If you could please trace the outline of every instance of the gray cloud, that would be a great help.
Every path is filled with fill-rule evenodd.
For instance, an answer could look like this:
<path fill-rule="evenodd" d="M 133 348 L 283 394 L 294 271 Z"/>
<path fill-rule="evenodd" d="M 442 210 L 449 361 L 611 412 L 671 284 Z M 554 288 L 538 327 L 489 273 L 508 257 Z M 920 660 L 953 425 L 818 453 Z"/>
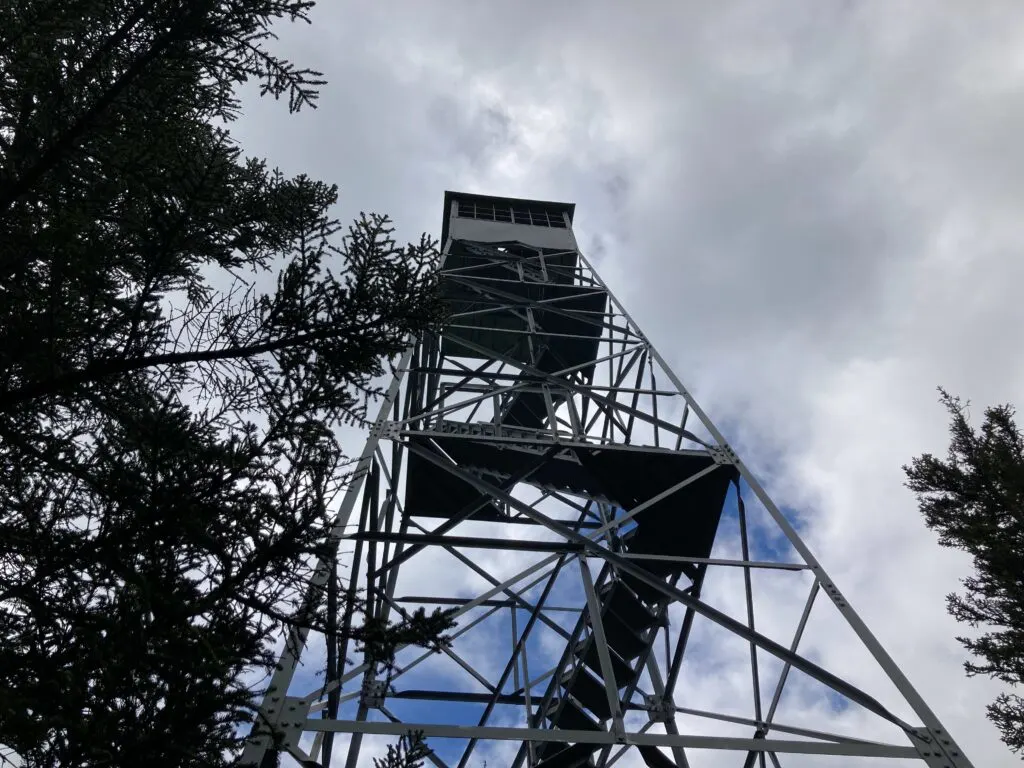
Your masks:
<path fill-rule="evenodd" d="M 428 106 L 427 126 L 446 140 L 444 156 L 464 159 L 472 169 L 484 167 L 491 162 L 496 150 L 507 150 L 518 145 L 513 119 L 499 107 L 487 106 L 468 113 L 457 99 L 447 95 L 441 95 Z"/>

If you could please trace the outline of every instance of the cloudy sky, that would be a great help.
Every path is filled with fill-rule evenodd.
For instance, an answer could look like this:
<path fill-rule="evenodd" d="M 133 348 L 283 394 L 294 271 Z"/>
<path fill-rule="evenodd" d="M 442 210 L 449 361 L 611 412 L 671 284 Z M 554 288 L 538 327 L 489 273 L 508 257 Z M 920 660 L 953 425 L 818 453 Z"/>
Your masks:
<path fill-rule="evenodd" d="M 847 2 L 582 2 L 321 2 L 311 25 L 281 30 L 280 51 L 298 63 L 324 71 L 329 81 L 316 111 L 289 117 L 284 104 L 250 99 L 234 131 L 247 149 L 292 173 L 304 172 L 340 184 L 343 218 L 367 209 L 391 214 L 404 238 L 439 230 L 444 189 L 573 201 L 580 246 L 666 358 L 783 504 L 800 511 L 812 547 L 868 623 L 979 767 L 1017 765 L 984 717 L 984 706 L 1000 690 L 988 681 L 964 679 L 956 624 L 944 613 L 944 597 L 969 570 L 965 557 L 939 549 L 902 484 L 901 465 L 920 452 L 945 450 L 947 423 L 934 391 L 938 384 L 973 401 L 976 418 L 986 404 L 1023 401 L 1024 363 L 1016 348 L 1024 312 L 1018 296 L 1024 271 L 1017 206 L 1024 197 L 1024 9 L 1017 3 Z M 804 599 L 778 592 L 779 603 Z"/>

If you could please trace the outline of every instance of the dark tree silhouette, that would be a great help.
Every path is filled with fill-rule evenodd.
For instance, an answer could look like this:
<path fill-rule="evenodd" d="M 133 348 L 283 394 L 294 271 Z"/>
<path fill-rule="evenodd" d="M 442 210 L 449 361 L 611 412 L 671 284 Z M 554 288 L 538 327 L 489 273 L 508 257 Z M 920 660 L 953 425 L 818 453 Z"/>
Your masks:
<path fill-rule="evenodd" d="M 924 453 L 905 468 L 909 488 L 918 495 L 920 509 L 929 528 L 938 532 L 940 545 L 963 550 L 973 557 L 974 575 L 963 580 L 964 593 L 947 596 L 947 608 L 955 619 L 983 632 L 958 639 L 975 659 L 964 664 L 968 675 L 988 675 L 1015 687 L 1024 681 L 1024 438 L 1014 420 L 1014 409 L 1007 404 L 986 409 L 981 427 L 976 432 L 968 421 L 961 400 L 940 389 L 941 400 L 951 417 L 951 444 L 945 461 Z M 988 708 L 989 718 L 997 725 L 1006 744 L 1016 753 L 1024 749 L 1024 698 L 1014 693 L 1003 693 Z"/>
<path fill-rule="evenodd" d="M 444 321 L 435 279 L 436 243 L 427 236 L 409 246 L 396 246 L 386 217 L 363 214 L 346 232 L 331 214 L 337 188 L 302 176 L 290 179 L 243 154 L 226 127 L 239 113 L 235 86 L 256 79 L 264 95 L 287 99 L 291 111 L 314 104 L 320 75 L 276 58 L 265 49 L 271 22 L 306 20 L 312 3 L 299 0 L 16 0 L 0 4 L 0 740 L 34 766 L 213 766 L 230 764 L 252 715 L 259 674 L 273 664 L 272 645 L 300 607 L 321 544 L 349 466 L 336 437 L 336 426 L 359 423 L 406 338 Z M 446 614 L 418 615 L 385 631 L 354 625 L 352 640 L 438 645 L 451 622 Z M 326 631 L 324 612 L 304 614 L 303 622 Z"/>
<path fill-rule="evenodd" d="M 426 758 L 431 754 L 431 750 L 427 747 L 421 731 L 413 731 L 406 735 L 401 736 L 395 745 L 388 745 L 386 755 L 382 758 L 373 758 L 374 768 L 421 768 Z"/>

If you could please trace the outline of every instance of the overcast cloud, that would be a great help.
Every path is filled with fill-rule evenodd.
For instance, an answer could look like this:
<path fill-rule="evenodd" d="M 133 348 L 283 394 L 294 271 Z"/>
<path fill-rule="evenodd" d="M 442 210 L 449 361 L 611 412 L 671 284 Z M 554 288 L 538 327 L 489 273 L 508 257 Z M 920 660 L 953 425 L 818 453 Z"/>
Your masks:
<path fill-rule="evenodd" d="M 1018 207 L 1024 198 L 1024 9 L 1016 2 L 714 2 L 410 2 L 320 4 L 312 26 L 281 31 L 284 55 L 327 73 L 320 109 L 289 118 L 282 103 L 247 101 L 247 115 L 234 130 L 247 149 L 292 173 L 303 171 L 341 185 L 341 217 L 372 209 L 393 215 L 404 238 L 440 229 L 444 189 L 576 202 L 576 230 L 584 252 L 697 397 L 784 504 L 800 511 L 812 546 L 849 598 L 979 767 L 1017 765 L 983 715 L 999 688 L 986 681 L 964 679 L 956 624 L 944 614 L 944 597 L 968 571 L 965 558 L 939 549 L 902 484 L 901 465 L 919 452 L 944 452 L 947 426 L 934 389 L 938 384 L 983 405 L 1024 401 L 1019 337 L 1024 311 L 1019 295 L 1024 266 Z M 771 601 L 801 603 L 805 595 L 768 590 Z"/>

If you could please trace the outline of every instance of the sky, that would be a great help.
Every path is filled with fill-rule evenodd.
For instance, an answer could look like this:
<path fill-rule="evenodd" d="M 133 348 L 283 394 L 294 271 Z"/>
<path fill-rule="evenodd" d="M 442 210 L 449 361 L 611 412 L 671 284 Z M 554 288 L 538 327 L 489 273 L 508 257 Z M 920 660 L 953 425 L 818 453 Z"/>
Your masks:
<path fill-rule="evenodd" d="M 288 116 L 285 104 L 246 98 L 244 116 L 232 129 L 246 150 L 291 173 L 305 172 L 340 185 L 339 217 L 352 218 L 362 210 L 389 213 L 405 239 L 440 230 L 444 189 L 575 202 L 580 249 L 776 498 L 800 519 L 805 537 L 850 601 L 978 766 L 1017 765 L 983 715 L 999 686 L 962 675 L 965 653 L 953 637 L 963 631 L 944 611 L 944 598 L 970 570 L 964 555 L 940 549 L 903 484 L 902 465 L 923 452 L 944 453 L 949 427 L 935 388 L 940 385 L 972 402 L 976 420 L 987 404 L 1021 401 L 1024 367 L 1015 345 L 1024 316 L 1018 296 L 1024 272 L 1017 207 L 1024 196 L 1024 10 L 1016 3 L 839 2 L 610 2 L 425 3 L 397 0 L 387 3 L 322 2 L 309 25 L 279 30 L 278 52 L 327 75 L 318 110 Z M 805 594 L 779 588 L 764 592 L 769 616 L 800 610 Z"/>

